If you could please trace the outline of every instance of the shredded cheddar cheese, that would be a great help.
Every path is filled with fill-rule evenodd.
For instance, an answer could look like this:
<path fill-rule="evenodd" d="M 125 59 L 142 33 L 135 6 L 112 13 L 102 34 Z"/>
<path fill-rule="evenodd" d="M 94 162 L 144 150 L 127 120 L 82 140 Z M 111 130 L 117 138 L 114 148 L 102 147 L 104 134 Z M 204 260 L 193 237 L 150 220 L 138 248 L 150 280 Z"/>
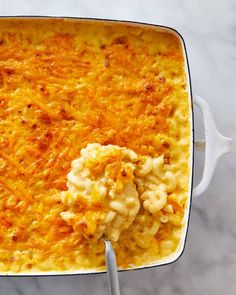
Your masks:
<path fill-rule="evenodd" d="M 101 22 L 55 19 L 0 19 L 0 269 L 0 273 L 67 271 L 95 268 L 101 270 L 105 268 L 104 245 L 100 240 L 89 239 L 87 235 L 81 235 L 82 227 L 90 226 L 88 233 L 94 232 L 98 222 L 94 215 L 98 205 L 94 204 L 89 211 L 85 202 L 80 197 L 73 212 L 70 212 L 68 204 L 61 199 L 61 192 L 67 190 L 67 175 L 71 168 L 71 162 L 79 157 L 81 150 L 91 143 L 97 143 L 103 146 L 113 145 L 130 149 L 140 157 L 140 166 L 137 171 L 138 179 L 134 182 L 139 194 L 140 207 L 135 214 L 132 224 L 121 232 L 118 241 L 114 240 L 113 245 L 116 252 L 118 265 L 123 268 L 151 263 L 169 255 L 175 251 L 179 244 L 188 192 L 190 131 L 188 94 L 186 90 L 186 81 L 182 48 L 178 38 L 173 34 L 147 27 Z M 89 224 L 81 221 L 74 224 L 73 220 L 79 220 L 79 215 L 74 214 L 85 214 Z M 166 195 L 164 205 L 157 203 L 162 195 Z M 88 166 L 95 171 L 105 167 Z M 149 159 L 159 159 L 151 163 Z"/>

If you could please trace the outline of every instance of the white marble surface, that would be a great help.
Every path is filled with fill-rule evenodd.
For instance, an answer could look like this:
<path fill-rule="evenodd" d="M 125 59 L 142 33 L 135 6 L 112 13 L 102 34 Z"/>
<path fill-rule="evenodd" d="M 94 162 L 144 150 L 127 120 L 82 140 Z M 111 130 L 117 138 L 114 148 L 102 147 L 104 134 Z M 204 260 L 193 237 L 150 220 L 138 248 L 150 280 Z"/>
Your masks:
<path fill-rule="evenodd" d="M 219 128 L 222 133 L 235 139 L 236 129 L 236 77 L 235 73 L 236 65 L 236 0 L 124 0 L 120 1 L 104 0 L 66 0 L 0 0 L 0 15 L 49 15 L 80 16 L 104 18 L 114 18 L 141 21 L 167 25 L 175 28 L 181 32 L 185 39 L 189 55 L 194 92 L 202 96 L 209 102 Z M 180 295 L 218 295 L 222 294 L 227 295 L 236 294 L 236 166 L 236 148 L 233 144 L 233 153 L 224 157 L 219 163 L 213 180 L 207 192 L 198 199 L 194 200 L 191 215 L 191 219 L 187 243 L 183 256 L 175 263 L 171 265 L 153 269 L 122 273 L 120 277 L 122 294 L 132 295 L 137 294 Z M 43 295 L 108 294 L 105 275 L 94 276 L 33 278 L 0 278 L 0 295 Z M 197 174 L 202 166 L 198 164 Z"/>

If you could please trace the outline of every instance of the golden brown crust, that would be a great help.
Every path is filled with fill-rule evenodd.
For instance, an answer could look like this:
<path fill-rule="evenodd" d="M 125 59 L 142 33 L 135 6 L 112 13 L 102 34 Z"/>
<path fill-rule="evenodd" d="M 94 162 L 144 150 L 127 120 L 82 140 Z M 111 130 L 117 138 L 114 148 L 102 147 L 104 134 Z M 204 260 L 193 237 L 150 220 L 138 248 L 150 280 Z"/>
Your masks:
<path fill-rule="evenodd" d="M 127 147 L 142 155 L 158 156 L 163 153 L 168 163 L 175 162 L 172 152 L 173 146 L 170 142 L 178 140 L 181 133 L 175 132 L 171 135 L 169 121 L 179 106 L 188 117 L 188 107 L 182 50 L 178 39 L 171 34 L 126 26 L 122 27 L 93 24 L 76 24 L 57 21 L 47 21 L 40 28 L 37 21 L 26 22 L 8 21 L 0 23 L 0 179 L 0 236 L 2 256 L 0 270 L 24 271 L 39 266 L 44 270 L 43 259 L 50 257 L 53 267 L 61 270 L 70 268 L 61 260 L 55 262 L 60 255 L 78 250 L 82 248 L 90 250 L 87 242 L 77 237 L 70 226 L 61 219 L 59 213 L 67 208 L 55 196 L 58 192 L 66 189 L 66 176 L 70 168 L 71 161 L 79 156 L 80 150 L 90 143 L 96 142 L 104 145 L 111 144 Z M 11 268 L 15 250 L 31 251 L 27 258 L 30 262 L 16 270 Z M 76 268 L 75 256 L 66 254 L 72 268 Z M 157 236 L 157 240 L 163 239 L 168 233 L 164 228 Z M 175 210 L 183 210 L 178 204 L 174 203 Z M 121 254 L 118 259 L 119 263 L 125 265 Z M 185 134 L 188 141 L 188 121 Z M 170 137 L 171 141 L 166 143 L 165 136 Z M 103 259 L 96 266 L 104 265 Z M 35 254 L 37 259 L 29 258 Z"/>

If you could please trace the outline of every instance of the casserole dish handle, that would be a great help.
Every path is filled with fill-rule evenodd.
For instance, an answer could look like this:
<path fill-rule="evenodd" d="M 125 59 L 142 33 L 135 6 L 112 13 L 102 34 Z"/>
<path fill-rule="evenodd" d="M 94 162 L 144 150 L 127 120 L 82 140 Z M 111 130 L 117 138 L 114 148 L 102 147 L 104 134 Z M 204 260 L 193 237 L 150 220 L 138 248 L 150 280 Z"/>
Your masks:
<path fill-rule="evenodd" d="M 196 150 L 205 151 L 205 160 L 202 178 L 198 185 L 194 188 L 193 193 L 193 197 L 198 196 L 202 194 L 206 190 L 209 185 L 213 175 L 217 162 L 221 156 L 231 151 L 232 139 L 223 136 L 217 129 L 211 112 L 209 106 L 206 101 L 199 96 L 195 95 L 193 98 L 193 102 L 199 107 L 202 113 L 204 122 L 205 136 L 205 141 L 194 141 L 194 147 Z"/>

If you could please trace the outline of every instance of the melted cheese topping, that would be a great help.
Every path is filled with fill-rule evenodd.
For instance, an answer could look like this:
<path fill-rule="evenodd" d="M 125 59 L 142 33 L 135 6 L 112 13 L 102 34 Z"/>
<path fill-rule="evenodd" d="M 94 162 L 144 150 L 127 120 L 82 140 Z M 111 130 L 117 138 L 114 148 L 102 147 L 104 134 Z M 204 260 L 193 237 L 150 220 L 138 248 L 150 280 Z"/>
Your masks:
<path fill-rule="evenodd" d="M 119 266 L 124 268 L 134 265 L 148 264 L 166 257 L 177 249 L 179 244 L 188 192 L 189 172 L 189 149 L 190 141 L 189 108 L 183 55 L 181 45 L 175 34 L 159 31 L 154 28 L 102 22 L 86 22 L 74 20 L 14 20 L 0 19 L 0 239 L 0 272 L 63 271 L 94 268 L 105 269 L 104 243 L 81 234 L 84 223 L 79 223 L 76 231 L 73 222 L 69 224 L 65 212 L 70 211 L 68 204 L 61 200 L 61 192 L 66 191 L 67 175 L 70 170 L 71 162 L 79 157 L 81 149 L 85 148 L 89 143 L 110 144 L 130 149 L 138 155 L 143 166 L 139 169 L 140 179 L 135 180 L 135 185 L 139 195 L 140 208 L 129 228 L 121 231 L 118 242 L 113 242 Z M 81 200 L 77 202 L 74 211 L 84 213 L 87 209 L 87 203 Z M 93 204 L 87 214 L 87 220 L 93 220 L 94 212 L 98 210 L 98 204 Z M 155 175 L 155 164 L 162 174 Z M 150 159 L 160 159 L 154 164 Z M 92 226 L 96 227 L 97 223 L 95 218 Z M 158 203 L 165 198 L 166 204 Z M 86 189 L 87 197 L 92 197 Z"/>

